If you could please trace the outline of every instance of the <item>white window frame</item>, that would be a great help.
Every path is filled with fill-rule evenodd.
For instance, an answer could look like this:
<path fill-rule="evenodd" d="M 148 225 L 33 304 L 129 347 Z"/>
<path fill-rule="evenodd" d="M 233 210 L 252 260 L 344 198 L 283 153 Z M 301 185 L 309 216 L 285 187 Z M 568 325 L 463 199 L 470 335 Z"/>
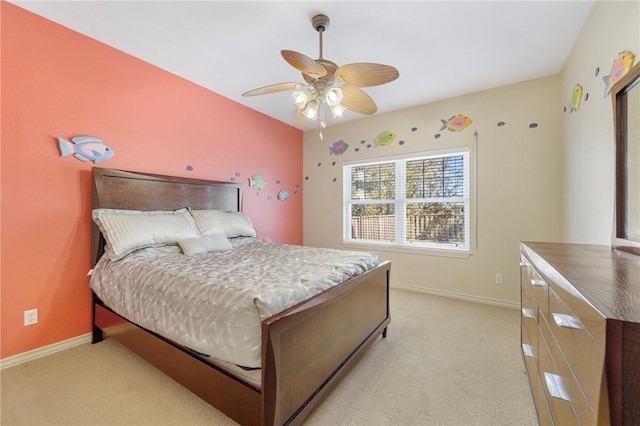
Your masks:
<path fill-rule="evenodd" d="M 471 193 L 475 184 L 471 174 L 471 150 L 468 146 L 434 150 L 394 156 L 380 157 L 372 159 L 349 161 L 343 163 L 343 244 L 348 245 L 372 246 L 393 251 L 417 250 L 447 255 L 467 255 L 471 253 L 472 225 L 474 218 L 472 211 Z M 406 241 L 406 205 L 424 202 L 458 202 L 464 204 L 464 245 L 445 243 Z M 464 167 L 464 188 L 462 197 L 432 198 L 406 198 L 406 176 L 405 169 L 407 161 L 437 158 L 449 157 L 462 155 Z M 351 213 L 353 204 L 375 204 L 373 203 L 395 204 L 395 230 L 396 242 L 387 242 L 379 240 L 351 239 Z M 376 165 L 383 163 L 395 163 L 396 170 L 395 177 L 395 199 L 385 200 L 351 200 L 351 171 L 354 166 Z"/>

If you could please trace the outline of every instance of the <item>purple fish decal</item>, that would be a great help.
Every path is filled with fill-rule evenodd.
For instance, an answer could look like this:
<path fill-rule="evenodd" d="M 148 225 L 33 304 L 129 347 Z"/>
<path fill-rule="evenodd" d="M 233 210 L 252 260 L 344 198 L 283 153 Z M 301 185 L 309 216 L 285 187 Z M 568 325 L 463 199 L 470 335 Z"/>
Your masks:
<path fill-rule="evenodd" d="M 330 149 L 330 156 L 331 154 L 338 155 L 342 155 L 348 148 L 348 144 L 343 141 L 344 140 L 340 140 L 335 142 L 334 142 L 332 146 L 328 149 Z"/>

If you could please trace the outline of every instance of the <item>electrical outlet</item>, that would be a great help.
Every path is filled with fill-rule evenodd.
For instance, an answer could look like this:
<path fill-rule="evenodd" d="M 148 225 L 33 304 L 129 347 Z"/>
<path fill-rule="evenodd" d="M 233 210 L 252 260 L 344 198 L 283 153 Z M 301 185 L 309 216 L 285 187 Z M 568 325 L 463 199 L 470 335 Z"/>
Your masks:
<path fill-rule="evenodd" d="M 36 324 L 38 321 L 38 310 L 36 309 L 30 309 L 32 310 L 28 310 L 24 311 L 24 325 L 26 326 Z"/>
<path fill-rule="evenodd" d="M 502 285 L 503 283 L 503 278 L 502 274 L 495 274 L 495 284 Z"/>

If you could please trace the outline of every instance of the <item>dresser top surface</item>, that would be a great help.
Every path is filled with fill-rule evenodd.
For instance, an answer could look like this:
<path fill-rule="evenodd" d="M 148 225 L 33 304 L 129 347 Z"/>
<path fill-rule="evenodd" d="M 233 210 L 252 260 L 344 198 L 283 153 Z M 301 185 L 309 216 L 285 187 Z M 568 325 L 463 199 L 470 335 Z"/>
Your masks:
<path fill-rule="evenodd" d="M 607 246 L 578 244 L 530 242 L 522 242 L 520 246 L 527 256 L 543 274 L 548 276 L 553 275 L 553 270 L 559 274 L 572 286 L 595 308 L 608 318 L 623 321 L 640 323 L 640 256 L 614 250 Z M 530 257 L 536 257 L 535 261 Z"/>

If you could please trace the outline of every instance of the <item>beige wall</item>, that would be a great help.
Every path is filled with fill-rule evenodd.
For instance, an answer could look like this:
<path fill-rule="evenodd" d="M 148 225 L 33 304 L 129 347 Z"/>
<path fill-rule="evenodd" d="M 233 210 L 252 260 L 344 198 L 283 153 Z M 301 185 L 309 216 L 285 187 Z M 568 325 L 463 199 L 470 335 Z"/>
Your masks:
<path fill-rule="evenodd" d="M 618 2 L 602 1 L 596 3 L 565 65 L 562 75 L 562 94 L 567 100 L 576 84 L 581 84 L 589 97 L 587 101 L 583 100 L 579 112 L 563 115 L 563 133 L 565 163 L 564 206 L 565 223 L 563 239 L 570 242 L 604 244 L 610 244 L 613 219 L 614 185 L 614 138 L 611 99 L 604 97 L 604 84 L 602 77 L 610 73 L 612 64 L 619 52 L 627 50 L 636 54 L 636 64 L 640 59 L 640 1 Z M 594 74 L 599 66 L 599 76 Z"/>
<path fill-rule="evenodd" d="M 341 248 L 352 248 L 342 245 L 342 161 L 465 145 L 474 146 L 474 130 L 478 131 L 477 172 L 477 247 L 469 258 L 456 258 L 376 249 L 381 258 L 392 260 L 392 285 L 477 300 L 515 305 L 519 302 L 518 242 L 522 240 L 610 243 L 613 199 L 613 133 L 610 99 L 603 98 L 604 86 L 602 76 L 609 74 L 613 60 L 621 50 L 630 50 L 640 57 L 640 47 L 638 2 L 607 2 L 596 4 L 578 39 L 563 71 L 556 75 L 385 114 L 380 114 L 328 127 L 321 142 L 316 129 L 304 133 L 304 241 L 305 245 Z M 459 114 L 466 115 L 473 120 L 472 125 L 458 134 L 440 130 L 441 120 Z M 589 96 L 578 112 L 568 113 L 572 90 L 579 82 Z M 398 133 L 394 143 L 387 147 L 366 147 L 381 132 L 386 130 Z M 341 156 L 329 155 L 329 148 L 337 139 L 349 143 L 349 149 Z M 495 273 L 503 273 L 504 285 L 495 285 Z M 529 123 L 538 123 L 538 128 L 530 129 Z M 600 68 L 599 76 L 595 76 L 596 67 Z"/>
<path fill-rule="evenodd" d="M 342 248 L 342 161 L 467 145 L 474 151 L 474 130 L 478 131 L 477 154 L 477 247 L 469 258 L 456 258 L 376 249 L 382 259 L 392 260 L 392 285 L 483 299 L 493 302 L 519 303 L 518 241 L 523 240 L 556 240 L 561 234 L 561 197 L 557 188 L 562 176 L 561 145 L 561 115 L 560 80 L 557 75 L 390 113 L 378 115 L 325 128 L 323 142 L 315 130 L 304 133 L 304 194 L 304 243 L 308 245 Z M 474 122 L 460 133 L 441 129 L 441 120 L 461 113 L 471 118 Z M 385 129 L 396 133 L 397 137 L 391 145 L 375 147 L 373 139 Z M 349 144 L 349 148 L 342 156 L 330 155 L 329 147 L 339 139 Z M 493 278 L 496 273 L 503 274 L 503 285 L 496 285 Z M 530 123 L 538 123 L 536 128 L 529 128 Z"/>

